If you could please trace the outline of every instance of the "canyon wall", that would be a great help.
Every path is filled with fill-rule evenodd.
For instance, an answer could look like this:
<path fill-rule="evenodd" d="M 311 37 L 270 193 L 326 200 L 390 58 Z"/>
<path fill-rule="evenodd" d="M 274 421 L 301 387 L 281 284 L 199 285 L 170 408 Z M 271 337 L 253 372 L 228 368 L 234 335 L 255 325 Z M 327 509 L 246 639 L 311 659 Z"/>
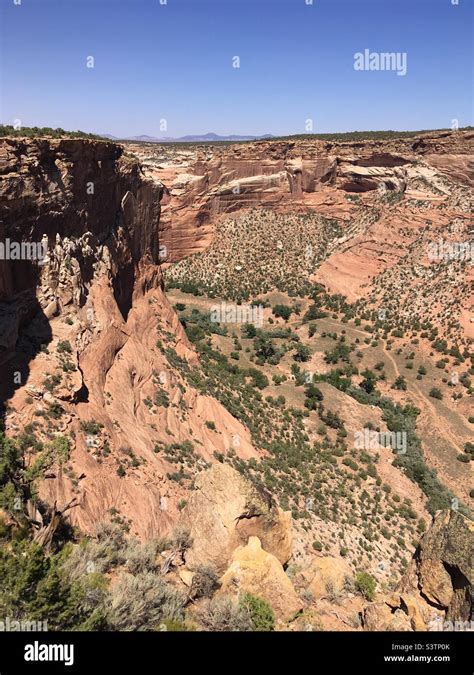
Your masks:
<path fill-rule="evenodd" d="M 142 160 L 148 176 L 166 185 L 160 229 L 167 262 L 175 262 L 206 248 L 212 239 L 213 224 L 218 217 L 243 209 L 262 206 L 276 210 L 292 212 L 318 208 L 331 217 L 347 216 L 348 207 L 343 197 L 346 193 L 362 194 L 377 190 L 404 192 L 409 181 L 418 175 L 422 180 L 428 167 L 464 185 L 474 186 L 474 132 L 438 132 L 414 138 L 356 142 L 328 142 L 304 138 L 290 141 L 263 141 L 225 146 L 196 146 L 186 149 L 134 144 L 126 147 Z M 325 194 L 332 189 L 332 201 L 328 206 Z"/>
<path fill-rule="evenodd" d="M 34 429 L 39 441 L 46 444 L 59 435 L 70 440 L 69 460 L 48 473 L 41 487 L 41 499 L 63 505 L 76 497 L 80 506 L 71 511 L 71 520 L 85 531 L 93 531 L 97 523 L 116 512 L 137 536 L 151 537 L 168 529 L 178 516 L 177 505 L 186 493 L 185 487 L 167 478 L 174 466 L 165 455 L 167 445 L 185 443 L 192 435 L 197 448 L 192 453 L 193 473 L 203 469 L 216 451 L 227 451 L 236 435 L 240 440 L 238 452 L 247 457 L 256 456 L 247 430 L 216 401 L 185 385 L 177 369 L 169 363 L 165 350 L 188 366 L 196 363 L 196 354 L 189 346 L 180 323 L 163 292 L 159 256 L 159 220 L 164 188 L 142 177 L 139 164 L 123 155 L 122 147 L 110 143 L 80 140 L 3 140 L 0 145 L 0 195 L 2 206 L 1 236 L 12 241 L 48 241 L 47 253 L 43 261 L 0 260 L 0 342 L 2 351 L 1 384 L 4 423 L 8 434 L 17 436 L 27 429 Z M 214 420 L 216 432 L 205 425 Z"/>

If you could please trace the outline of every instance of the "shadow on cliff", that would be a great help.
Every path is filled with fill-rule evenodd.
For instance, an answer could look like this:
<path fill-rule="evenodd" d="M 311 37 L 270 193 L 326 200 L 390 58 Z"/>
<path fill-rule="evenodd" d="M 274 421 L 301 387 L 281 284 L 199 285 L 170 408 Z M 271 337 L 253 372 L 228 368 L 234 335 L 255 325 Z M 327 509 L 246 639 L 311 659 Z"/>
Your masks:
<path fill-rule="evenodd" d="M 21 294 L 10 301 L 0 302 L 0 430 L 3 428 L 8 402 L 18 388 L 25 386 L 28 382 L 30 374 L 30 364 L 40 351 L 45 350 L 52 338 L 52 333 L 49 321 L 35 295 L 35 289 Z M 24 430 L 18 429 L 19 434 Z"/>

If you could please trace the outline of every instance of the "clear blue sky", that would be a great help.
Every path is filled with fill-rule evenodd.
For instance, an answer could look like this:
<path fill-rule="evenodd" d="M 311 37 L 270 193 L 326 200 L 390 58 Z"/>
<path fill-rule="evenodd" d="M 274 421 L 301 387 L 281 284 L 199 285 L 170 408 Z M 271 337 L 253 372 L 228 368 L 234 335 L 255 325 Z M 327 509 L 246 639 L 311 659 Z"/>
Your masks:
<path fill-rule="evenodd" d="M 142 134 L 175 136 L 213 131 L 222 134 L 305 133 L 305 120 L 312 118 L 315 132 L 382 129 L 446 128 L 455 117 L 462 126 L 473 124 L 473 0 L 460 0 L 457 6 L 450 0 L 313 0 L 312 6 L 305 0 L 168 0 L 165 6 L 158 0 L 22 0 L 18 7 L 13 0 L 1 0 L 0 120 L 8 124 L 19 118 L 24 126 L 56 126 L 121 136 Z M 354 53 L 366 49 L 379 52 L 407 52 L 408 72 L 404 78 L 393 72 L 355 72 Z M 86 57 L 94 56 L 95 68 L 86 68 Z M 232 57 L 240 56 L 241 68 L 232 68 Z M 159 119 L 167 119 L 167 132 L 160 131 Z"/>

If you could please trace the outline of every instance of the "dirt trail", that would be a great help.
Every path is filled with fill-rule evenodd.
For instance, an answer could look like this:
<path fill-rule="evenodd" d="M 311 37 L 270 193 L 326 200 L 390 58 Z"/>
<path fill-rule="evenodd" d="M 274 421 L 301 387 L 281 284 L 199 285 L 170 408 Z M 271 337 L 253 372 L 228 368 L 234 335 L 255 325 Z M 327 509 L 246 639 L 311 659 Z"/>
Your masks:
<path fill-rule="evenodd" d="M 426 395 L 420 389 L 415 382 L 410 385 L 411 392 L 420 404 L 421 413 L 427 415 L 432 424 L 432 426 L 450 445 L 456 449 L 459 454 L 463 453 L 463 449 L 459 444 L 459 440 L 456 436 L 447 426 L 447 422 L 443 419 L 444 424 L 440 424 L 440 413 Z M 395 377 L 399 377 L 401 373 L 397 364 L 394 358 L 390 352 L 386 347 L 386 342 L 381 338 L 379 338 L 381 347 L 384 354 L 392 365 L 395 373 Z M 350 327 L 354 331 L 366 337 L 371 337 L 369 332 Z M 470 430 L 463 425 L 465 431 L 469 434 Z M 332 325 L 337 326 L 336 322 L 328 322 Z"/>
<path fill-rule="evenodd" d="M 437 428 L 438 432 L 454 447 L 456 448 L 459 453 L 463 452 L 462 448 L 458 445 L 458 440 L 450 430 L 443 425 L 439 425 L 440 417 L 440 413 L 426 395 L 421 391 L 416 383 L 412 383 L 410 386 L 411 390 L 414 394 L 416 399 L 422 403 L 421 410 L 431 417 L 433 422 L 433 428 Z M 389 359 L 392 364 L 397 377 L 400 377 L 400 371 L 395 360 L 386 348 L 385 342 L 381 338 L 382 349 L 385 356 Z"/>

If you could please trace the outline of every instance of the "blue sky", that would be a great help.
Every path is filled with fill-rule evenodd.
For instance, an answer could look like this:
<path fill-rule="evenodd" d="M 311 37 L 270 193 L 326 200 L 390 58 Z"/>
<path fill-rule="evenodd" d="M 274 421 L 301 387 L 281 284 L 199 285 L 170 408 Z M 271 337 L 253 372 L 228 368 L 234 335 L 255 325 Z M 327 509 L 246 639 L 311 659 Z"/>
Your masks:
<path fill-rule="evenodd" d="M 177 136 L 193 133 L 285 134 L 304 133 L 306 120 L 312 119 L 314 132 L 390 129 L 446 128 L 457 118 L 461 126 L 473 124 L 473 0 L 460 0 L 457 6 L 450 0 L 315 0 L 308 5 L 309 0 L 168 0 L 165 6 L 158 0 L 20 0 L 1 0 L 0 120 L 8 125 L 18 118 L 23 126 L 57 126 L 120 136 L 131 135 Z M 365 49 L 375 52 L 407 52 L 408 72 L 403 78 L 392 71 L 354 71 L 354 54 Z M 94 68 L 86 68 L 86 57 L 94 56 Z M 240 68 L 232 68 L 233 56 L 240 57 Z M 166 119 L 167 131 L 159 130 L 162 119 Z"/>

